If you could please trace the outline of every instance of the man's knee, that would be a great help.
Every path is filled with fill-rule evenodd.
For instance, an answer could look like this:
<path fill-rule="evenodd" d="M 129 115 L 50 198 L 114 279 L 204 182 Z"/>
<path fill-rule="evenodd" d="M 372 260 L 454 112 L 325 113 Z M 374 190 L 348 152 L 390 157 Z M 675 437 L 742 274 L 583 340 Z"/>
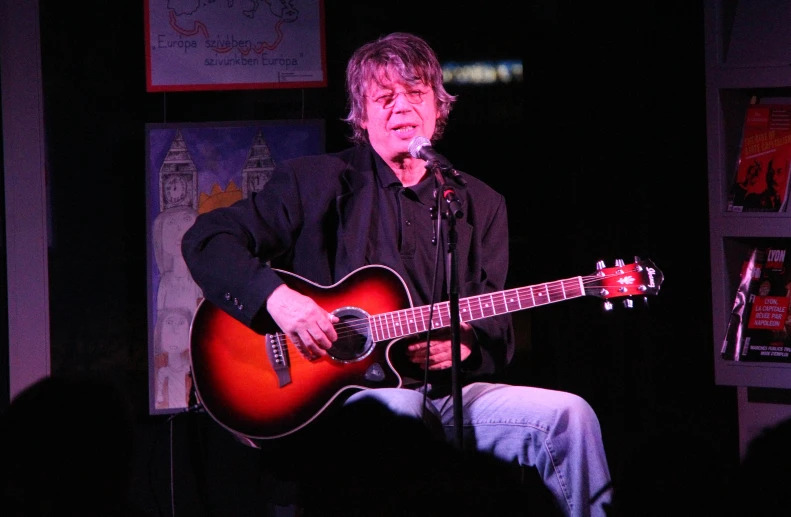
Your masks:
<path fill-rule="evenodd" d="M 394 426 L 405 425 L 410 426 L 417 422 L 428 428 L 433 437 L 444 437 L 444 432 L 440 421 L 435 409 L 430 403 L 424 408 L 422 394 L 408 389 L 394 388 L 364 390 L 356 393 L 346 400 L 342 409 L 347 416 L 357 415 L 368 420 L 372 419 L 382 425 Z"/>
<path fill-rule="evenodd" d="M 396 388 L 388 389 L 384 388 L 382 389 L 371 389 L 359 391 L 351 396 L 345 401 L 344 406 L 349 406 L 361 403 L 362 401 L 373 401 L 377 402 L 394 414 L 407 417 L 420 418 L 422 414 L 422 395 L 410 390 Z M 366 402 L 366 404 L 373 405 L 371 402 Z"/>

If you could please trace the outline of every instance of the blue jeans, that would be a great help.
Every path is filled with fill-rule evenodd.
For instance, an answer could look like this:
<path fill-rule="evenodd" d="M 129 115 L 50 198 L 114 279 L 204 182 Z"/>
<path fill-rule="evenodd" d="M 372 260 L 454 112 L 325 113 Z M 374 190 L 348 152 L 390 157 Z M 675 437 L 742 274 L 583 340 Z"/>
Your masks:
<path fill-rule="evenodd" d="M 611 482 L 598 419 L 590 405 L 583 398 L 570 393 L 531 387 L 484 383 L 474 383 L 462 388 L 463 440 L 466 447 L 489 453 L 502 461 L 536 468 L 546 486 L 554 496 L 560 509 L 569 517 L 606 517 L 605 505 L 611 501 Z M 347 399 L 346 405 L 369 397 L 379 401 L 396 414 L 422 418 L 423 394 L 419 391 L 396 388 L 383 388 L 357 392 Z M 447 439 L 453 441 L 456 435 L 454 423 L 453 397 L 449 395 L 437 398 L 428 398 L 430 412 L 441 421 Z"/>

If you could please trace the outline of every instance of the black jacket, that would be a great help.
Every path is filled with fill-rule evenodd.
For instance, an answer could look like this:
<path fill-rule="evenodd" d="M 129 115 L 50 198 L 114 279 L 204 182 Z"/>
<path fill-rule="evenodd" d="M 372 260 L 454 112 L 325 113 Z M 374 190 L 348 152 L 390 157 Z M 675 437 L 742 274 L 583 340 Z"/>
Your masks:
<path fill-rule="evenodd" d="M 284 281 L 272 267 L 291 272 L 322 286 L 331 286 L 370 261 L 375 244 L 370 238 L 379 192 L 373 169 L 373 150 L 368 146 L 356 146 L 337 153 L 296 158 L 279 164 L 263 190 L 226 208 L 219 208 L 201 215 L 182 240 L 182 252 L 194 279 L 202 289 L 206 299 L 246 325 L 251 325 L 260 311 L 265 311 L 266 298 Z M 464 211 L 464 218 L 456 221 L 460 298 L 504 289 L 508 265 L 508 238 L 507 215 L 504 197 L 479 180 L 465 173 L 467 185 L 456 189 Z M 471 321 L 478 338 L 479 347 L 465 363 L 465 383 L 475 380 L 495 380 L 513 356 L 514 339 L 510 315 L 500 315 Z"/>

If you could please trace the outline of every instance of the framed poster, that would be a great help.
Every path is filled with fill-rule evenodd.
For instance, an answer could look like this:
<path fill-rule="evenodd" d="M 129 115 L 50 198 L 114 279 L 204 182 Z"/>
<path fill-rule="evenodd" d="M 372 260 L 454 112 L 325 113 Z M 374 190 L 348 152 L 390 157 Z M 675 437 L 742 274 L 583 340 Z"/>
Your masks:
<path fill-rule="evenodd" d="M 144 0 L 147 92 L 323 87 L 327 85 L 324 10 L 323 0 L 262 0 L 250 1 Z"/>
<path fill-rule="evenodd" d="M 181 238 L 200 213 L 231 204 L 263 189 L 278 162 L 293 157 L 324 152 L 324 122 L 320 120 L 297 121 L 274 121 L 154 124 L 146 124 L 147 192 L 147 227 L 149 408 L 151 414 L 178 412 L 188 408 L 191 389 L 189 349 L 189 331 L 193 316 L 203 294 L 193 280 L 181 255 Z"/>

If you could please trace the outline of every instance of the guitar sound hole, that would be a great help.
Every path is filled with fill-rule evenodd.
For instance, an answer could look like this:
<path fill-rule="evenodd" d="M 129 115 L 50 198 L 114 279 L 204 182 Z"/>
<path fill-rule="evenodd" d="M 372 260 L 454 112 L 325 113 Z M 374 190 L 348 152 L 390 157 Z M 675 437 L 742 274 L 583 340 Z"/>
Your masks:
<path fill-rule="evenodd" d="M 338 339 L 328 351 L 329 355 L 339 361 L 349 362 L 358 360 L 368 355 L 373 348 L 373 344 L 370 338 L 367 313 L 360 309 L 352 307 L 337 309 L 334 313 L 341 321 L 335 324 Z"/>

